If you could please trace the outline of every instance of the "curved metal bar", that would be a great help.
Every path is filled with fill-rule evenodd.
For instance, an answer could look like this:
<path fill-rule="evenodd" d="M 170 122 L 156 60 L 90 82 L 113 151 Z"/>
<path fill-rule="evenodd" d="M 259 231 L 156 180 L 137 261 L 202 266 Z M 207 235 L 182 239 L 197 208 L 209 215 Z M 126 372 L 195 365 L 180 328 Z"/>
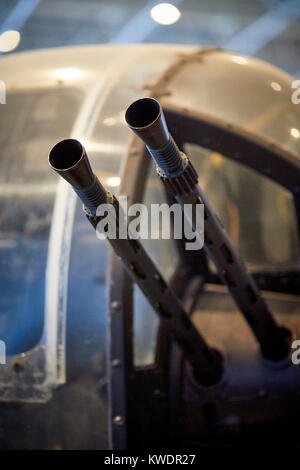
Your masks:
<path fill-rule="evenodd" d="M 291 192 L 294 197 L 300 244 L 300 160 L 293 154 L 284 150 L 267 139 L 259 136 L 236 126 L 231 125 L 217 118 L 213 118 L 202 113 L 188 110 L 184 108 L 167 105 L 168 107 L 164 109 L 167 122 L 170 129 L 176 128 L 177 132 L 181 141 L 197 144 L 201 146 L 225 155 L 226 157 L 245 165 L 268 177 L 287 189 Z"/>
<path fill-rule="evenodd" d="M 109 310 L 108 314 L 110 319 L 108 323 L 108 367 L 110 407 L 109 413 L 110 419 L 110 448 L 115 449 L 126 449 L 130 444 L 130 435 L 132 412 L 132 392 L 134 388 L 134 374 L 133 341 L 132 333 L 133 325 L 133 283 L 118 256 L 112 251 L 110 256 L 109 287 Z M 142 200 L 148 171 L 151 161 L 146 162 L 144 157 L 145 147 L 137 137 L 133 137 L 130 143 L 122 171 L 119 195 L 127 195 L 129 201 L 133 204 Z"/>

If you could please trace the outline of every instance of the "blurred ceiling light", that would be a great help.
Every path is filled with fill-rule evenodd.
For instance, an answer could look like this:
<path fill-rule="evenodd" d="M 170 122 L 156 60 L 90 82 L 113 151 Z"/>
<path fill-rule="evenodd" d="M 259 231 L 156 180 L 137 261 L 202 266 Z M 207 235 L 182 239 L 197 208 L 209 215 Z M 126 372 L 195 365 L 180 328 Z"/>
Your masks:
<path fill-rule="evenodd" d="M 56 74 L 59 79 L 64 80 L 69 80 L 78 79 L 82 77 L 83 76 L 83 72 L 81 69 L 75 68 L 61 68 L 63 69 L 59 69 Z"/>
<path fill-rule="evenodd" d="M 233 56 L 232 59 L 232 61 L 238 64 L 247 64 L 248 62 L 248 61 L 245 57 L 239 56 Z"/>
<path fill-rule="evenodd" d="M 181 14 L 178 8 L 173 5 L 169 3 L 160 3 L 152 8 L 150 13 L 153 20 L 160 24 L 165 25 L 169 25 L 173 24 L 178 21 L 181 15 Z"/>
<path fill-rule="evenodd" d="M 120 178 L 118 177 L 109 177 L 111 178 L 107 178 L 107 185 L 111 187 L 116 187 L 120 185 Z"/>
<path fill-rule="evenodd" d="M 299 138 L 300 136 L 300 132 L 299 130 L 295 128 L 291 128 L 290 132 L 291 136 L 295 138 Z"/>
<path fill-rule="evenodd" d="M 116 124 L 116 119 L 111 117 L 109 118 L 105 118 L 103 121 L 104 125 L 108 126 L 108 127 L 112 126 Z"/>
<path fill-rule="evenodd" d="M 14 30 L 10 30 L 5 32 L 0 35 L 0 52 L 9 52 L 15 49 L 19 44 L 21 36 L 19 32 Z"/>
<path fill-rule="evenodd" d="M 273 82 L 273 80 L 270 85 L 271 85 L 272 89 L 276 91 L 281 91 L 282 89 L 281 85 L 277 82 Z"/>

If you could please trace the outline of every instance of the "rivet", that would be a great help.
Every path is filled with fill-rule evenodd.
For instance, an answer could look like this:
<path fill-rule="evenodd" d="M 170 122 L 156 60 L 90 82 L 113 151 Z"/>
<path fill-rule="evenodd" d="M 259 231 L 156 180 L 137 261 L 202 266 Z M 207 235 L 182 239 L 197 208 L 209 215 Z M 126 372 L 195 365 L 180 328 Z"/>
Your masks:
<path fill-rule="evenodd" d="M 124 418 L 123 420 L 122 416 L 118 416 L 120 415 L 116 416 L 113 419 L 113 423 L 117 425 L 123 425 L 124 423 Z"/>
<path fill-rule="evenodd" d="M 121 306 L 121 303 L 118 301 L 112 301 L 111 303 L 111 307 L 115 310 L 119 310 Z"/>

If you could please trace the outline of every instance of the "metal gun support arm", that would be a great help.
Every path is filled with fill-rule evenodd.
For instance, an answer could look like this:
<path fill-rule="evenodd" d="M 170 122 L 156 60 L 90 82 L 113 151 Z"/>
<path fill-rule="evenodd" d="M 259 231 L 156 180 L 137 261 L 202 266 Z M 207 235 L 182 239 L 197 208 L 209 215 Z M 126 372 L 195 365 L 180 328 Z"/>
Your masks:
<path fill-rule="evenodd" d="M 204 249 L 215 265 L 222 280 L 227 286 L 240 311 L 244 316 L 260 345 L 262 353 L 265 357 L 271 360 L 280 360 L 287 356 L 290 350 L 290 345 L 285 330 L 277 326 L 253 279 L 231 243 L 222 225 L 209 204 L 198 184 L 198 176 L 189 159 L 179 150 L 168 131 L 163 112 L 159 103 L 154 98 L 144 98 L 133 102 L 126 112 L 126 121 L 129 126 L 144 142 L 156 164 L 158 173 L 168 191 L 172 193 L 180 204 L 204 204 L 205 234 Z M 196 231 L 195 212 L 193 209 L 192 226 Z"/>
<path fill-rule="evenodd" d="M 120 238 L 117 230 L 116 237 L 107 239 L 115 251 L 121 258 L 125 268 L 131 277 L 138 285 L 166 327 L 173 339 L 181 349 L 185 357 L 192 365 L 195 377 L 202 385 L 210 385 L 216 383 L 220 380 L 223 371 L 222 358 L 219 352 L 208 346 L 204 339 L 197 330 L 186 313 L 181 303 L 165 281 L 153 262 L 144 249 L 139 241 L 131 238 L 126 224 L 126 238 Z M 84 149 L 80 143 L 72 139 L 68 139 L 57 144 L 52 150 L 49 157 L 50 166 L 61 176 L 70 183 L 83 202 L 88 219 L 95 230 L 99 229 L 99 223 L 103 218 L 97 215 L 97 208 L 101 203 L 109 204 L 114 210 L 108 213 L 111 222 L 116 224 L 118 230 L 120 218 L 126 219 L 116 198 L 103 187 L 93 173 Z"/>

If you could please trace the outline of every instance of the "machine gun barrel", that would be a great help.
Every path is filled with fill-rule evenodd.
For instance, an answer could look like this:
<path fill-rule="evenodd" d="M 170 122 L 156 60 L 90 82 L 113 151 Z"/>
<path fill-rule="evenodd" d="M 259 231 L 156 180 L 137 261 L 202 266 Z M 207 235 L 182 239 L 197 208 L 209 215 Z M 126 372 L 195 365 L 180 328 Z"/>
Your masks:
<path fill-rule="evenodd" d="M 220 380 L 223 370 L 223 361 L 219 352 L 208 346 L 186 313 L 182 304 L 163 278 L 159 271 L 138 240 L 132 239 L 125 221 L 125 216 L 116 198 L 110 192 L 106 191 L 92 171 L 84 148 L 78 141 L 67 139 L 57 144 L 50 153 L 49 158 L 50 166 L 61 176 L 70 183 L 84 204 L 88 219 L 96 231 L 103 217 L 97 215 L 97 208 L 103 203 L 115 209 L 111 212 L 112 222 L 114 223 L 122 218 L 126 226 L 126 237 L 119 237 L 117 231 L 117 237 L 107 237 L 114 250 L 121 258 L 124 265 L 130 276 L 139 286 L 160 318 L 164 323 L 168 332 L 177 344 L 193 368 L 195 378 L 203 385 L 211 385 L 216 383 Z M 121 225 L 117 223 L 117 228 Z"/>
<path fill-rule="evenodd" d="M 106 192 L 96 176 L 94 175 L 84 148 L 81 143 L 74 139 L 67 139 L 60 142 L 54 146 L 49 155 L 49 163 L 53 170 L 57 173 L 69 183 L 82 201 L 85 207 L 87 207 L 91 214 L 96 215 L 97 207 L 101 204 L 106 202 Z"/>
<path fill-rule="evenodd" d="M 158 173 L 166 187 L 181 205 L 188 204 L 204 204 L 205 237 L 204 248 L 214 263 L 222 280 L 227 286 L 240 311 L 244 316 L 259 343 L 263 355 L 270 360 L 281 360 L 289 354 L 290 348 L 289 339 L 286 331 L 278 326 L 273 318 L 256 285 L 230 241 L 224 229 L 198 184 L 198 176 L 188 157 L 179 151 L 168 130 L 162 108 L 158 101 L 152 98 L 143 98 L 132 103 L 126 111 L 126 120 L 128 125 L 136 135 L 142 139 L 156 164 Z M 194 219 L 191 219 L 194 230 L 198 230 Z"/>

